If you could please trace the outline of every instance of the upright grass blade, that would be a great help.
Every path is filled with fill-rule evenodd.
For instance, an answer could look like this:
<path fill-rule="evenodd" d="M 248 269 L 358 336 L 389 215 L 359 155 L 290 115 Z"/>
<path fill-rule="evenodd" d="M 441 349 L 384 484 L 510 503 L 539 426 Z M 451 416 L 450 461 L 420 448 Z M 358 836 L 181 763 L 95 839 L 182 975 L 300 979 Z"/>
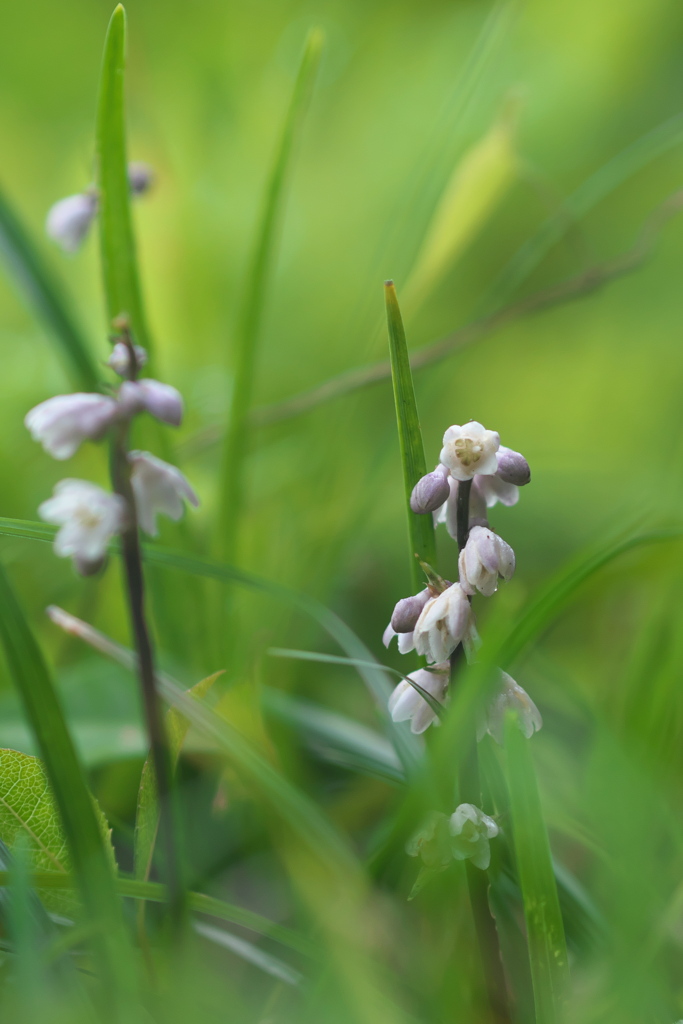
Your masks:
<path fill-rule="evenodd" d="M 26 228 L 5 196 L 0 193 L 0 253 L 10 275 L 23 295 L 28 307 L 44 325 L 60 347 L 75 388 L 87 391 L 97 391 L 100 387 L 100 376 L 86 339 L 63 297 L 63 288 L 55 279 Z"/>
<path fill-rule="evenodd" d="M 424 449 L 404 328 L 393 282 L 385 283 L 385 295 L 393 386 L 406 500 L 411 560 L 411 577 L 415 594 L 423 588 L 424 583 L 421 570 L 415 555 L 432 566 L 435 562 L 436 552 L 432 515 L 417 515 L 410 509 L 410 497 L 415 484 L 427 472 Z"/>
<path fill-rule="evenodd" d="M 125 313 L 129 318 L 136 342 L 150 350 L 150 339 L 143 308 L 130 206 L 130 193 L 127 170 L 124 85 L 126 34 L 126 14 L 120 3 L 111 16 L 105 43 L 99 93 L 96 139 L 98 184 L 100 199 L 99 216 L 101 253 L 105 292 L 109 320 Z"/>
<path fill-rule="evenodd" d="M 563 1019 L 563 1007 L 568 991 L 569 975 L 566 943 L 551 854 L 539 796 L 537 781 L 528 741 L 521 732 L 513 715 L 509 715 L 505 727 L 505 739 L 515 855 L 524 905 L 535 1007 L 536 1024 L 559 1024 Z"/>
<path fill-rule="evenodd" d="M 224 451 L 221 486 L 220 536 L 219 549 L 226 560 L 234 562 L 244 487 L 243 473 L 247 441 L 247 422 L 253 394 L 259 334 L 267 297 L 267 290 L 284 200 L 286 183 L 293 150 L 298 137 L 307 107 L 320 57 L 323 41 L 322 31 L 314 29 L 308 35 L 279 145 L 267 184 L 262 211 L 235 337 L 234 351 L 235 355 L 233 388 Z"/>
<path fill-rule="evenodd" d="M 2 566 L 0 566 L 0 637 L 10 672 L 16 685 L 39 746 L 63 824 L 82 901 L 93 926 L 93 945 L 105 990 L 105 998 L 112 1011 L 112 1019 L 123 1019 L 125 998 L 130 989 L 125 934 L 115 889 L 112 868 L 106 854 L 93 800 L 89 792 L 46 664 Z"/>

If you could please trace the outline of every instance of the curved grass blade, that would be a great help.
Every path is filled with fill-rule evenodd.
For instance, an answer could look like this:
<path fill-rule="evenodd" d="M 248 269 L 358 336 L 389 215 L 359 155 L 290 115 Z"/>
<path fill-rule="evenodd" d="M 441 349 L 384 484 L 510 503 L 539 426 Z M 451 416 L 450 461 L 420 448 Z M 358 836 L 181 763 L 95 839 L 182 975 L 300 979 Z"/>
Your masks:
<path fill-rule="evenodd" d="M 94 927 L 93 943 L 109 1004 L 123 1011 L 122 1002 L 131 990 L 125 933 L 114 886 L 112 867 L 106 853 L 93 801 L 86 784 L 48 668 L 3 568 L 0 565 L 0 637 L 8 666 L 37 740 L 63 825 L 83 905 Z"/>
<path fill-rule="evenodd" d="M 247 446 L 248 420 L 254 385 L 258 341 L 266 299 L 267 288 L 283 206 L 287 178 L 293 150 L 303 122 L 320 58 L 324 34 L 318 29 L 313 29 L 308 35 L 279 145 L 266 188 L 261 218 L 257 232 L 253 256 L 248 274 L 244 298 L 235 336 L 235 363 L 233 388 L 224 451 L 221 486 L 220 549 L 225 560 L 234 561 L 239 522 L 243 501 L 243 469 Z"/>
<path fill-rule="evenodd" d="M 546 219 L 535 234 L 522 245 L 503 270 L 487 294 L 485 300 L 486 308 L 499 309 L 538 265 L 545 254 L 565 233 L 568 223 L 574 223 L 583 217 L 616 188 L 639 170 L 683 141 L 683 115 L 678 114 L 642 136 L 611 159 L 581 184 L 556 213 Z"/>
<path fill-rule="evenodd" d="M 569 973 L 565 935 L 551 855 L 529 743 L 522 734 L 513 715 L 508 715 L 505 726 L 505 741 L 515 854 L 523 900 L 534 997 L 536 1024 L 559 1024 L 563 1019 L 563 1008 L 568 993 Z"/>
<path fill-rule="evenodd" d="M 101 386 L 100 375 L 84 334 L 74 319 L 63 297 L 64 287 L 56 281 L 21 220 L 5 196 L 0 193 L 0 252 L 8 271 L 25 300 L 29 308 L 44 325 L 60 347 L 75 387 L 87 391 L 98 391 Z"/>
<path fill-rule="evenodd" d="M 410 509 L 410 497 L 415 484 L 427 471 L 420 425 L 404 328 L 393 282 L 386 282 L 385 293 L 393 387 L 406 499 L 411 560 L 410 569 L 414 593 L 423 589 L 422 573 L 417 558 L 432 565 L 436 564 L 436 553 L 433 520 L 431 515 L 417 515 Z"/>
<path fill-rule="evenodd" d="M 127 170 L 124 83 L 126 35 L 126 14 L 120 3 L 113 12 L 106 36 L 99 92 L 96 138 L 101 256 L 107 309 L 110 321 L 123 313 L 128 316 L 136 342 L 150 351 L 150 339 L 143 307 L 130 205 L 130 190 Z"/>
<path fill-rule="evenodd" d="M 229 950 L 266 973 L 289 985 L 298 986 L 304 981 L 304 977 L 301 973 L 271 954 L 260 949 L 252 943 L 214 926 L 201 922 L 194 922 L 193 927 L 196 933 L 212 942 Z"/>

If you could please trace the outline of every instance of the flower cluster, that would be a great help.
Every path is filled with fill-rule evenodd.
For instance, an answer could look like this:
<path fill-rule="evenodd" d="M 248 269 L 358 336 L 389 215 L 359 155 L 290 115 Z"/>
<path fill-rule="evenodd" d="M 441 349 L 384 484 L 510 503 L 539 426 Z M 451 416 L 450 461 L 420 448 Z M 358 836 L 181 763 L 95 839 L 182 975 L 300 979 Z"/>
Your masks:
<path fill-rule="evenodd" d="M 488 510 L 499 502 L 510 507 L 519 501 L 519 488 L 531 481 L 528 463 L 521 454 L 500 444 L 499 434 L 474 421 L 452 426 L 445 431 L 438 467 L 418 481 L 409 500 L 414 514 L 433 514 L 436 523 L 444 523 L 451 537 L 461 544 L 458 563 L 459 582 L 451 583 L 431 574 L 428 585 L 421 593 L 398 601 L 383 637 L 386 647 L 396 635 L 401 654 L 414 650 L 426 658 L 429 667 L 407 676 L 390 697 L 389 710 L 395 722 L 411 719 L 412 732 L 421 733 L 431 724 L 438 724 L 437 715 L 408 680 L 412 680 L 443 705 L 448 700 L 449 660 L 461 643 L 469 659 L 479 643 L 470 601 L 476 592 L 488 597 L 497 591 L 499 580 L 509 580 L 515 572 L 515 552 L 488 524 Z M 501 743 L 505 712 L 515 710 L 521 729 L 527 737 L 542 726 L 541 716 L 532 700 L 508 674 L 501 672 L 500 687 L 489 705 L 487 722 L 480 724 L 480 737 L 487 732 Z"/>
<path fill-rule="evenodd" d="M 97 572 L 104 563 L 109 542 L 114 536 L 138 525 L 151 536 L 157 535 L 157 515 L 161 513 L 176 521 L 183 515 L 184 500 L 197 507 L 199 501 L 189 482 L 178 469 L 147 452 L 126 450 L 125 443 L 130 422 L 134 416 L 145 411 L 164 423 L 179 425 L 183 412 L 182 396 L 175 388 L 152 379 L 138 380 L 138 372 L 147 360 L 145 350 L 132 344 L 126 327 L 120 340 L 116 341 L 108 364 L 122 381 L 111 395 L 88 393 L 60 395 L 42 402 L 26 415 L 25 424 L 35 440 L 57 460 L 70 459 L 85 441 L 98 441 L 111 434 L 123 440 L 117 457 L 124 461 L 132 500 L 119 493 L 111 493 L 88 481 L 69 478 L 58 482 L 51 498 L 41 504 L 38 511 L 43 520 L 60 527 L 53 547 L 58 556 L 71 557 L 77 570 L 85 576 Z"/>
<path fill-rule="evenodd" d="M 76 251 L 85 239 L 98 212 L 99 202 L 98 190 L 93 186 L 89 186 L 84 192 L 69 196 L 58 201 L 48 211 L 45 228 L 48 235 L 64 252 L 71 253 Z M 128 165 L 128 181 L 132 196 L 138 196 L 147 192 L 152 184 L 154 176 L 151 167 L 141 162 L 133 162 Z"/>
<path fill-rule="evenodd" d="M 422 827 L 407 844 L 406 851 L 410 856 L 420 857 L 426 867 L 434 869 L 445 868 L 453 859 L 461 861 L 469 859 L 477 867 L 485 871 L 490 863 L 490 840 L 500 834 L 496 821 L 471 803 L 461 803 L 450 817 L 438 812 L 433 812 Z"/>

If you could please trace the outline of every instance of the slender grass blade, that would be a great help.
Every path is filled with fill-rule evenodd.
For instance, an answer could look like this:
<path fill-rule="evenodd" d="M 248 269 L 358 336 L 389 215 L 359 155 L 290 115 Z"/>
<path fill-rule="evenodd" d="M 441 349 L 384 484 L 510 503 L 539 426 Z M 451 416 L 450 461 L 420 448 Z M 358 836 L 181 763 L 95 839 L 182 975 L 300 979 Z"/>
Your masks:
<path fill-rule="evenodd" d="M 45 327 L 60 347 L 71 378 L 75 387 L 87 391 L 96 391 L 100 389 L 100 375 L 85 336 L 75 320 L 64 298 L 64 287 L 56 280 L 18 215 L 5 196 L 0 193 L 0 252 L 9 274 L 22 294 L 30 310 Z"/>
<path fill-rule="evenodd" d="M 505 726 L 505 738 L 515 854 L 523 899 L 537 1024 L 559 1024 L 563 1019 L 563 1007 L 568 994 L 569 974 L 565 936 L 551 855 L 529 743 L 522 734 L 513 715 L 509 715 Z"/>
<path fill-rule="evenodd" d="M 392 281 L 385 284 L 385 295 L 394 395 L 406 500 L 411 561 L 410 567 L 414 593 L 419 592 L 423 587 L 422 573 L 415 555 L 432 566 L 436 562 L 436 553 L 433 520 L 431 515 L 417 515 L 410 509 L 410 497 L 415 484 L 427 471 L 423 444 L 405 333 L 395 289 Z"/>
<path fill-rule="evenodd" d="M 98 184 L 100 201 L 99 216 L 102 267 L 107 308 L 110 321 L 121 314 L 127 314 L 137 343 L 150 350 L 150 339 L 143 307 L 130 205 L 130 192 L 127 169 L 124 84 L 126 36 L 126 14 L 120 3 L 111 16 L 105 43 L 99 93 L 96 140 Z"/>

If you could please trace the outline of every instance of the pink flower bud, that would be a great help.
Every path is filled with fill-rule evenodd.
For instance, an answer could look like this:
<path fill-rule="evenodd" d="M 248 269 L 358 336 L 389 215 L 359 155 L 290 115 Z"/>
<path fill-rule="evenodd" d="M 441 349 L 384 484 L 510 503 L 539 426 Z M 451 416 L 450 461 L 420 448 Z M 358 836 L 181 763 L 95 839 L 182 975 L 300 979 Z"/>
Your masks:
<path fill-rule="evenodd" d="M 439 465 L 436 470 L 420 478 L 413 489 L 410 500 L 410 506 L 412 511 L 417 514 L 426 514 L 436 511 L 448 498 L 450 491 L 448 475 L 448 471 L 445 466 Z"/>
<path fill-rule="evenodd" d="M 427 601 L 435 595 L 426 587 L 420 594 L 400 600 L 395 606 L 391 619 L 391 626 L 395 633 L 408 633 L 412 632 Z"/>
<path fill-rule="evenodd" d="M 87 192 L 64 198 L 53 205 L 48 212 L 45 228 L 49 237 L 59 245 L 62 250 L 68 253 L 75 252 L 80 246 L 87 234 L 98 209 L 98 199 L 95 192 Z"/>
<path fill-rule="evenodd" d="M 106 364 L 119 376 L 125 379 L 129 379 L 132 375 L 130 352 L 128 345 L 120 341 L 115 344 L 111 354 Z M 134 369 L 138 370 L 147 363 L 148 356 L 146 351 L 142 346 L 135 345 L 133 348 L 136 365 Z"/>
<path fill-rule="evenodd" d="M 177 426 L 182 422 L 183 408 L 183 400 L 179 392 L 173 387 L 151 379 L 144 379 L 137 381 L 123 381 L 118 394 L 120 407 L 123 415 L 130 416 L 145 410 L 158 419 L 173 426 Z"/>
<path fill-rule="evenodd" d="M 521 454 L 501 445 L 496 455 L 497 463 L 497 475 L 506 483 L 521 486 L 528 484 L 531 476 L 529 466 L 526 460 Z"/>

